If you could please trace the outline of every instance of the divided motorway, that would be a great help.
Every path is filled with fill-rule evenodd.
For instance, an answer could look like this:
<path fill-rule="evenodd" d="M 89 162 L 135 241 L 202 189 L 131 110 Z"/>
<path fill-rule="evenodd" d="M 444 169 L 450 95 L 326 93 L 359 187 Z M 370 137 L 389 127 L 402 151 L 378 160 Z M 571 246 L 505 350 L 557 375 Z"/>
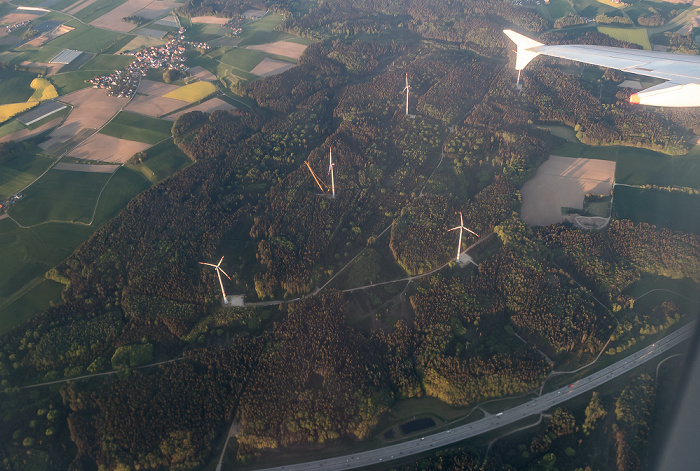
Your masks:
<path fill-rule="evenodd" d="M 452 444 L 490 431 L 530 416 L 536 415 L 581 394 L 588 392 L 654 358 L 687 339 L 693 334 L 697 322 L 692 322 L 651 345 L 605 368 L 562 388 L 540 396 L 518 406 L 503 411 L 497 415 L 491 415 L 474 422 L 420 438 L 368 451 L 315 461 L 268 468 L 264 471 L 295 471 L 321 469 L 325 471 L 331 470 L 344 470 L 369 466 L 402 458 Z"/>

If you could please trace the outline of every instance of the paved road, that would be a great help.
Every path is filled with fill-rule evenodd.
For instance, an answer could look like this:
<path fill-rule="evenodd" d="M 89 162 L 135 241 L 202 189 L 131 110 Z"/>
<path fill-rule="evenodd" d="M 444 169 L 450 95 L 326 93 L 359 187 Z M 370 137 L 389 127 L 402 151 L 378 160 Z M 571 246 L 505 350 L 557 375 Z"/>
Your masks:
<path fill-rule="evenodd" d="M 342 470 L 365 467 L 398 459 L 455 443 L 496 429 L 503 426 L 540 413 L 550 409 L 572 398 L 590 391 L 613 379 L 654 358 L 692 336 L 697 322 L 692 322 L 651 345 L 628 357 L 613 364 L 574 383 L 531 400 L 524 404 L 503 411 L 496 415 L 488 415 L 481 420 L 417 439 L 369 451 L 316 461 L 270 468 L 264 471 L 296 471 L 321 469 L 325 471 Z"/>

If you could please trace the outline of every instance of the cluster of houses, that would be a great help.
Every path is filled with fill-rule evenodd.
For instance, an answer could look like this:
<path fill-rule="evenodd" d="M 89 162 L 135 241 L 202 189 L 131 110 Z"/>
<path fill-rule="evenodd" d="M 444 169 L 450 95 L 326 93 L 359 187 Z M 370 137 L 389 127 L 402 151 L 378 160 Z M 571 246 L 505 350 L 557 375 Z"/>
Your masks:
<path fill-rule="evenodd" d="M 223 25 L 225 27 L 231 30 L 231 35 L 236 36 L 242 33 L 242 26 L 248 22 L 249 20 L 245 18 L 241 17 L 236 17 L 238 18 L 233 18 Z"/>
<path fill-rule="evenodd" d="M 10 209 L 13 204 L 19 201 L 23 198 L 24 198 L 24 195 L 20 193 L 17 194 L 12 196 L 4 199 L 0 199 L 0 214 Z"/>
<path fill-rule="evenodd" d="M 32 20 L 27 20 L 25 21 L 6 26 L 6 29 L 7 33 L 11 33 L 11 32 L 21 28 L 30 24 L 31 24 Z"/>
<path fill-rule="evenodd" d="M 118 70 L 108 75 L 95 77 L 89 81 L 96 88 L 110 88 L 109 96 L 121 97 L 133 95 L 138 87 L 139 77 L 146 74 L 149 69 L 172 69 L 184 71 L 188 68 L 184 64 L 187 47 L 205 49 L 209 49 L 209 45 L 202 42 L 192 42 L 179 39 L 173 39 L 161 46 L 154 46 L 135 52 L 124 53 L 135 56 L 135 60 L 124 70 Z"/>

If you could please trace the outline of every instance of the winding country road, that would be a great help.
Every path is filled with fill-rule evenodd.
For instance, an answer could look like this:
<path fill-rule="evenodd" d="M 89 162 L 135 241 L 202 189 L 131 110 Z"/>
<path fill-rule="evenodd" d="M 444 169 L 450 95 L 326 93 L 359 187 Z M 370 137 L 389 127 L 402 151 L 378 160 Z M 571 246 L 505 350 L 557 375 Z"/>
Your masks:
<path fill-rule="evenodd" d="M 503 411 L 497 415 L 489 414 L 484 418 L 474 422 L 420 438 L 368 451 L 315 461 L 268 468 L 263 471 L 298 471 L 316 469 L 321 469 L 325 471 L 342 470 L 364 467 L 403 458 L 449 445 L 468 439 L 548 410 L 575 397 L 588 392 L 658 356 L 691 337 L 696 327 L 696 320 L 675 331 L 653 344 L 637 352 L 570 385 L 540 396 L 525 403 Z"/>

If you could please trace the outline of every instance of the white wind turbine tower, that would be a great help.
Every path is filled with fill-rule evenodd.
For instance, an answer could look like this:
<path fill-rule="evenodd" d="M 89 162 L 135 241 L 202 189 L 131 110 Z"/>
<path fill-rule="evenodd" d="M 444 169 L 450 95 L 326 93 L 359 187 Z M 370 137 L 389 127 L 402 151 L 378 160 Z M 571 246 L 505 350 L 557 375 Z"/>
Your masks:
<path fill-rule="evenodd" d="M 460 232 L 456 260 L 458 263 L 460 260 L 461 250 L 461 246 L 463 230 L 465 230 L 475 235 L 477 238 L 480 237 L 477 233 L 465 227 L 463 223 L 463 216 L 461 211 L 460 214 L 460 225 L 448 230 L 451 231 L 459 229 Z"/>
<path fill-rule="evenodd" d="M 406 109 L 405 113 L 408 117 L 409 113 L 409 97 L 410 85 L 409 85 L 407 73 L 406 74 L 406 84 L 404 90 L 402 90 L 406 92 Z"/>
<path fill-rule="evenodd" d="M 223 298 L 223 303 L 228 305 L 228 303 L 221 276 L 222 272 L 230 281 L 230 277 L 223 270 L 220 266 L 223 260 L 224 256 L 222 257 L 217 265 L 211 264 L 212 263 L 199 262 L 200 264 L 214 267 L 217 273 L 217 274 L 221 289 Z"/>
<path fill-rule="evenodd" d="M 335 198 L 334 174 L 333 169 L 334 165 L 332 159 L 332 148 L 330 148 L 329 151 L 329 172 L 331 176 L 332 190 L 332 198 Z"/>

